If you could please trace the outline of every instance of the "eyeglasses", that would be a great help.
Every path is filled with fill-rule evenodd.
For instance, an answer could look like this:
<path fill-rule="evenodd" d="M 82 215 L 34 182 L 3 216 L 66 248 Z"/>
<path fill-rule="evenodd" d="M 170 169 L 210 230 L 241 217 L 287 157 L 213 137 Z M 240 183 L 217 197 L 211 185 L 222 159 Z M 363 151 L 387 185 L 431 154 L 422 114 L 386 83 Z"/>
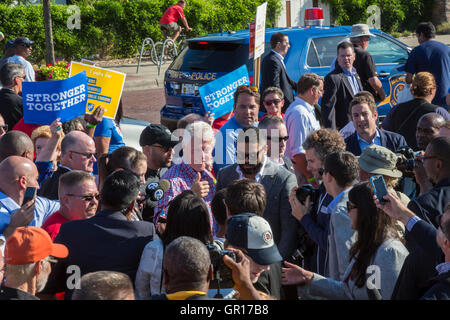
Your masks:
<path fill-rule="evenodd" d="M 4 124 L 6 125 L 1 125 L 0 127 L 5 133 L 8 129 L 8 124 Z"/>
<path fill-rule="evenodd" d="M 280 99 L 274 99 L 272 100 L 268 100 L 264 101 L 264 104 L 266 105 L 270 105 L 274 104 L 277 105 L 282 102 L 281 101 Z"/>
<path fill-rule="evenodd" d="M 353 204 L 349 201 L 347 201 L 347 211 L 349 211 L 353 209 L 356 209 L 357 207 L 357 206 Z"/>
<path fill-rule="evenodd" d="M 74 151 L 70 151 L 70 152 L 82 155 L 86 157 L 88 159 L 90 159 L 95 156 L 95 153 L 86 153 Z"/>
<path fill-rule="evenodd" d="M 80 195 L 70 194 L 66 194 L 67 196 L 83 198 L 82 199 L 85 201 L 89 202 L 93 200 L 94 198 L 98 201 L 100 198 L 100 194 L 90 195 Z"/>
<path fill-rule="evenodd" d="M 236 89 L 237 92 L 248 92 L 249 90 L 253 92 L 258 92 L 258 88 L 254 86 L 241 85 L 243 86 L 238 86 Z"/>
<path fill-rule="evenodd" d="M 274 137 L 267 136 L 267 140 L 278 140 L 278 142 L 281 141 L 287 141 L 289 138 L 289 136 L 282 137 L 278 137 L 274 136 Z"/>
<path fill-rule="evenodd" d="M 153 145 L 153 146 L 161 149 L 165 152 L 167 152 L 173 149 L 172 147 L 165 146 L 154 144 Z"/>

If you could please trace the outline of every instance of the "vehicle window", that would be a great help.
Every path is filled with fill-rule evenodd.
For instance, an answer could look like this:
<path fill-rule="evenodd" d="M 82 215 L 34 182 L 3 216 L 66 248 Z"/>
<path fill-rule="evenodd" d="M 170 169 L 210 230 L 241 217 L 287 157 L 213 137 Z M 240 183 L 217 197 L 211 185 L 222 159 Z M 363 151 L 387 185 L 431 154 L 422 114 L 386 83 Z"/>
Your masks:
<path fill-rule="evenodd" d="M 338 43 L 345 37 L 342 35 L 339 36 L 323 37 L 311 39 L 308 51 L 307 62 L 308 66 L 313 67 L 329 67 L 336 56 L 336 50 Z"/>
<path fill-rule="evenodd" d="M 407 50 L 390 40 L 380 35 L 375 36 L 377 37 L 372 37 L 367 48 L 367 50 L 372 56 L 376 64 L 385 63 L 406 63 L 408 56 Z"/>
<path fill-rule="evenodd" d="M 253 69 L 253 60 L 248 60 L 249 48 L 248 44 L 241 44 L 221 42 L 189 42 L 189 48 L 185 48 L 175 60 L 170 68 L 171 70 L 221 72 L 230 72 L 245 64 L 246 64 L 249 71 Z"/>

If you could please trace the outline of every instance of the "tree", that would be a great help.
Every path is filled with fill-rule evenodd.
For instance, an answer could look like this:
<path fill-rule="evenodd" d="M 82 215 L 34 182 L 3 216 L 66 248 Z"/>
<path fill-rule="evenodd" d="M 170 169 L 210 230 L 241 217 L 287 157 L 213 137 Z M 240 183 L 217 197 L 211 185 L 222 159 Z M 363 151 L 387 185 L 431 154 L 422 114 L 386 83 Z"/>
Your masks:
<path fill-rule="evenodd" d="M 55 63 L 55 59 L 54 48 L 53 39 L 52 22 L 50 6 L 50 0 L 43 0 L 43 9 L 44 25 L 45 29 L 46 57 L 46 64 L 50 64 L 54 65 Z"/>

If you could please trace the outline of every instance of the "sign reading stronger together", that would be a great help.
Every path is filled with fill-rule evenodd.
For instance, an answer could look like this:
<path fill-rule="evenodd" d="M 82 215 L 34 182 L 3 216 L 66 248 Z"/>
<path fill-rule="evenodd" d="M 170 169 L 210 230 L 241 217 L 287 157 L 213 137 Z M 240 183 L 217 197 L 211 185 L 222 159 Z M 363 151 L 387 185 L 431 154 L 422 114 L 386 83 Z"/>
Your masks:
<path fill-rule="evenodd" d="M 23 82 L 22 93 L 23 101 L 24 123 L 47 125 L 51 124 L 56 118 L 60 118 L 62 122 L 66 122 L 85 113 L 87 97 L 87 80 L 86 73 L 83 72 L 67 79 L 53 81 Z"/>

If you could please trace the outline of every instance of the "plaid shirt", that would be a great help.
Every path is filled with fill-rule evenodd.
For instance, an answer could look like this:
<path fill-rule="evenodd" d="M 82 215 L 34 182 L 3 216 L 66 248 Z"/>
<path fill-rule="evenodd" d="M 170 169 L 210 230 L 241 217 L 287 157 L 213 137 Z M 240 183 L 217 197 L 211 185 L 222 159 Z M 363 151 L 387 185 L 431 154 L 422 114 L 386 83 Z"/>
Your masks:
<path fill-rule="evenodd" d="M 191 189 L 198 175 L 192 168 L 183 161 L 181 163 L 171 166 L 160 179 L 167 179 L 170 183 L 170 188 L 165 192 L 163 197 L 157 204 L 155 209 L 154 222 L 156 223 L 160 215 L 166 216 L 169 202 L 183 191 Z M 205 170 L 201 174 L 201 180 L 208 182 L 210 187 L 208 195 L 203 199 L 207 205 L 210 217 L 213 235 L 217 232 L 218 226 L 214 219 L 210 209 L 212 200 L 215 193 L 215 180 L 211 174 Z"/>

